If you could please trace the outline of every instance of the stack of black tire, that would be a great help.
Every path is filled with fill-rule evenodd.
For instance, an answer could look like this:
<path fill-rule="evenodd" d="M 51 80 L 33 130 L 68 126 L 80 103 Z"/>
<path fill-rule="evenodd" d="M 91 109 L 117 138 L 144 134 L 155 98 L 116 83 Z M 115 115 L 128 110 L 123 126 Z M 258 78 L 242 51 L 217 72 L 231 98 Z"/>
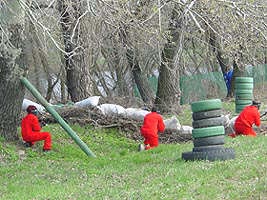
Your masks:
<path fill-rule="evenodd" d="M 251 105 L 251 103 L 253 99 L 253 78 L 251 77 L 236 77 L 235 80 L 235 104 L 236 108 L 235 111 L 236 113 L 240 113 L 243 109 L 245 107 L 249 105 Z"/>
<path fill-rule="evenodd" d="M 209 160 L 209 161 L 235 159 L 235 153 L 234 149 L 230 148 L 225 148 L 224 145 L 225 141 L 224 119 L 222 115 L 222 103 L 220 99 L 210 99 L 212 100 L 207 100 L 195 102 L 191 104 L 193 122 L 192 123 L 193 127 L 192 134 L 194 146 L 193 151 L 189 152 L 182 152 L 182 159 L 187 160 Z"/>

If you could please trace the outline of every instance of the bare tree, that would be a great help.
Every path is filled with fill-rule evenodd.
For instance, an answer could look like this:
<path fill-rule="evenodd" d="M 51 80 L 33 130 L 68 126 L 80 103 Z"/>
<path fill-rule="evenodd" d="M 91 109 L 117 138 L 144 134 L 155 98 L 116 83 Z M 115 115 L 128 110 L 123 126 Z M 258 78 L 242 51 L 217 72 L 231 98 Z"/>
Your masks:
<path fill-rule="evenodd" d="M 70 1 L 66 0 L 58 0 L 58 10 L 60 13 L 60 24 L 61 24 L 64 43 L 65 49 L 66 54 L 64 56 L 65 60 L 66 70 L 67 88 L 73 102 L 75 102 L 85 98 L 92 94 L 92 86 L 89 68 L 86 64 L 85 59 L 86 59 L 85 52 L 85 48 L 83 41 L 85 37 L 86 31 L 84 18 L 87 12 L 84 8 L 84 2 L 81 0 Z"/>
<path fill-rule="evenodd" d="M 177 4 L 176 3 L 172 11 L 171 17 L 169 19 L 169 27 L 168 29 L 170 34 L 167 39 L 167 43 L 164 46 L 162 53 L 162 61 L 160 65 L 158 87 L 155 104 L 164 112 L 168 112 L 172 111 L 174 112 L 179 108 L 180 104 L 180 97 L 179 72 L 177 66 L 179 66 L 179 62 L 178 60 L 178 64 L 175 59 L 179 60 L 183 47 L 184 39 L 184 25 L 189 11 L 193 5 L 194 5 L 195 1 L 193 1 L 189 4 L 185 4 L 185 6 L 181 8 L 182 7 Z"/>
<path fill-rule="evenodd" d="M 144 103 L 150 105 L 153 103 L 154 95 L 152 90 L 148 82 L 147 77 L 148 70 L 142 64 L 142 59 L 139 43 L 144 40 L 140 34 L 142 30 L 146 31 L 141 23 L 145 18 L 143 9 L 147 8 L 149 1 L 140 1 L 138 2 L 131 1 L 127 2 L 103 2 L 101 9 L 99 11 L 99 21 L 104 22 L 100 24 L 105 27 L 105 32 L 102 33 L 102 38 L 98 39 L 103 43 L 101 46 L 101 52 L 106 61 L 108 66 L 113 66 L 112 72 L 116 72 L 116 79 L 117 79 L 115 88 L 130 93 L 131 89 L 128 85 L 126 79 L 121 77 L 129 77 L 127 73 L 128 73 L 130 69 L 132 79 L 136 85 Z"/>
<path fill-rule="evenodd" d="M 132 71 L 133 77 L 138 89 L 144 103 L 150 106 L 152 106 L 154 102 L 154 95 L 152 90 L 149 84 L 146 74 L 142 72 L 142 68 L 140 66 L 140 56 L 138 56 L 139 52 L 137 48 L 135 47 L 136 45 L 134 44 L 129 36 L 131 35 L 134 37 L 137 35 L 133 34 L 129 34 L 129 28 L 130 24 L 122 24 L 120 28 L 120 32 L 119 34 L 123 42 L 123 44 L 126 48 L 126 56 L 130 67 Z M 144 1 L 139 1 L 131 7 L 130 6 L 130 10 L 135 18 L 136 19 L 140 21 L 146 19 L 147 15 L 148 14 L 143 11 L 150 5 L 150 1 L 148 0 Z"/>
<path fill-rule="evenodd" d="M 232 80 L 237 76 L 243 76 L 246 65 L 256 65 L 263 62 L 264 54 L 263 47 L 266 42 L 266 27 L 263 22 L 266 17 L 263 13 L 266 13 L 266 6 L 264 6 L 264 1 L 250 2 L 250 3 L 243 1 L 236 2 L 228 1 L 218 1 L 213 3 L 207 2 L 209 4 L 198 4 L 198 14 L 201 15 L 200 21 L 201 21 L 206 32 L 207 39 L 212 51 L 213 51 L 223 74 L 231 67 L 234 69 L 234 75 Z M 232 81 L 230 93 L 226 96 L 233 96 L 234 88 L 234 80 Z"/>
<path fill-rule="evenodd" d="M 14 0 L 7 1 L 0 1 L 0 36 L 1 34 L 0 43 L 0 110 L 0 136 L 4 137 L 7 140 L 18 140 L 17 128 L 24 94 L 24 89 L 20 81 L 21 76 L 26 74 L 26 69 L 24 65 L 23 42 L 24 17 L 25 13 L 20 1 Z"/>
<path fill-rule="evenodd" d="M 229 64 L 234 67 L 234 76 L 241 74 L 247 65 L 256 65 L 260 63 L 266 63 L 266 43 L 267 39 L 266 22 L 266 0 L 250 1 L 242 0 L 238 1 L 214 0 L 203 1 L 189 0 L 171 1 L 167 0 L 159 1 L 137 1 L 133 0 L 123 1 L 93 0 L 95 1 L 69 0 L 48 2 L 37 0 L 28 5 L 23 0 L 1 0 L 0 5 L 0 30 L 1 34 L 0 43 L 0 72 L 1 93 L 0 100 L 1 122 L 0 130 L 2 135 L 7 138 L 16 138 L 13 125 L 17 123 L 24 92 L 18 78 L 29 70 L 22 65 L 24 49 L 23 40 L 24 20 L 25 10 L 35 29 L 36 38 L 32 42 L 37 62 L 44 66 L 50 66 L 46 68 L 49 89 L 46 96 L 50 98 L 55 81 L 61 79 L 61 83 L 66 83 L 72 100 L 77 101 L 90 95 L 94 94 L 92 76 L 98 76 L 97 80 L 102 82 L 110 96 L 125 96 L 132 89 L 127 85 L 135 80 L 142 94 L 144 103 L 154 98 L 147 83 L 147 78 L 154 69 L 159 69 L 158 88 L 156 102 L 160 106 L 162 111 L 176 111 L 180 103 L 180 90 L 179 85 L 180 73 L 185 74 L 203 73 L 211 71 L 224 72 Z M 63 53 L 62 61 L 66 71 L 66 81 L 63 76 L 65 73 L 53 73 L 60 77 L 52 77 L 51 63 L 49 45 L 44 48 L 37 47 L 47 43 L 43 41 L 50 41 L 56 48 L 55 54 Z M 115 84 L 110 87 L 105 75 L 107 70 Z M 132 76 L 128 76 L 130 68 Z M 41 83 L 37 80 L 36 86 Z M 55 64 L 60 66 L 60 61 Z M 51 25 L 46 27 L 45 23 Z"/>

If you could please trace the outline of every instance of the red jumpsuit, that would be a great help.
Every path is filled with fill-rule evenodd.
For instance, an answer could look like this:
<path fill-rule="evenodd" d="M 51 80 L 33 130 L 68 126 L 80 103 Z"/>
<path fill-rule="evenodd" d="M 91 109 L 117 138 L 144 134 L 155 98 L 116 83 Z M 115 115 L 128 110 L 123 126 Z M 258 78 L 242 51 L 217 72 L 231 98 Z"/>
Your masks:
<path fill-rule="evenodd" d="M 156 112 L 150 112 L 152 113 L 148 113 L 144 118 L 143 126 L 142 126 L 140 130 L 142 135 L 144 138 L 145 150 L 150 149 L 158 146 L 159 142 L 158 141 L 158 132 L 163 132 L 165 128 L 165 127 L 162 116 Z"/>
<path fill-rule="evenodd" d="M 244 108 L 242 112 L 241 112 L 236 120 L 234 126 L 236 136 L 241 134 L 255 137 L 256 136 L 256 132 L 253 130 L 252 125 L 254 124 L 259 127 L 261 122 L 260 119 L 260 114 L 257 107 L 252 105 Z"/>
<path fill-rule="evenodd" d="M 48 132 L 39 132 L 41 131 L 41 127 L 40 127 L 38 118 L 34 114 L 30 113 L 22 119 L 21 126 L 21 131 L 22 137 L 25 142 L 27 142 L 31 143 L 32 146 L 34 143 L 35 142 L 44 140 L 43 150 L 51 150 L 51 134 Z"/>

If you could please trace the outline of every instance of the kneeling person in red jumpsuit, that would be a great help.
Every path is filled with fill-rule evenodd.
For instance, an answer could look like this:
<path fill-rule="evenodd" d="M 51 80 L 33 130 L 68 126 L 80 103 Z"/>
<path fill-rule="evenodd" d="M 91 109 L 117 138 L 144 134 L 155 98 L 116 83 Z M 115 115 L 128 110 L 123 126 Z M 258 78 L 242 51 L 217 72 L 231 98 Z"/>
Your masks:
<path fill-rule="evenodd" d="M 139 151 L 146 150 L 153 148 L 158 146 L 159 142 L 158 141 L 158 132 L 163 132 L 165 128 L 165 127 L 162 116 L 161 115 L 157 113 L 157 111 L 156 107 L 153 107 L 150 113 L 147 114 L 144 118 L 143 124 L 140 130 L 142 135 L 144 138 L 144 145 L 146 146 L 140 145 L 139 146 Z"/>
<path fill-rule="evenodd" d="M 22 119 L 21 126 L 21 132 L 23 140 L 29 145 L 27 146 L 33 146 L 35 142 L 44 140 L 43 151 L 46 152 L 51 150 L 51 134 L 48 132 L 41 132 L 40 133 L 41 129 L 37 115 L 38 113 L 38 111 L 36 107 L 32 105 L 31 105 L 27 107 L 27 112 L 28 114 Z"/>
<path fill-rule="evenodd" d="M 259 127 L 261 123 L 259 110 L 260 106 L 261 103 L 257 101 L 253 101 L 252 104 L 253 105 L 246 106 L 239 115 L 236 120 L 234 125 L 235 133 L 232 137 L 234 137 L 238 135 L 245 135 L 249 136 L 256 137 L 257 134 L 256 133 L 253 129 L 253 124 L 254 124 Z"/>

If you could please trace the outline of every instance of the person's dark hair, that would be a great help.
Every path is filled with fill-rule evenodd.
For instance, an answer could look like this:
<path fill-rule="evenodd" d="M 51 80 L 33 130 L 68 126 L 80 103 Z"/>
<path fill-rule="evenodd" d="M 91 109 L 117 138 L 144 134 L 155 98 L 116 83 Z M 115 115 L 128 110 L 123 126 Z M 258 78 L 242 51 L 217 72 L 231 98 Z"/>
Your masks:
<path fill-rule="evenodd" d="M 153 106 L 151 110 L 151 112 L 158 112 L 158 111 L 157 107 Z"/>
<path fill-rule="evenodd" d="M 28 113 L 33 113 L 33 114 L 37 112 L 37 108 L 33 105 L 29 105 L 26 110 Z"/>
<path fill-rule="evenodd" d="M 253 100 L 252 103 L 252 105 L 257 107 L 259 110 L 261 103 L 262 102 L 255 100 Z"/>

